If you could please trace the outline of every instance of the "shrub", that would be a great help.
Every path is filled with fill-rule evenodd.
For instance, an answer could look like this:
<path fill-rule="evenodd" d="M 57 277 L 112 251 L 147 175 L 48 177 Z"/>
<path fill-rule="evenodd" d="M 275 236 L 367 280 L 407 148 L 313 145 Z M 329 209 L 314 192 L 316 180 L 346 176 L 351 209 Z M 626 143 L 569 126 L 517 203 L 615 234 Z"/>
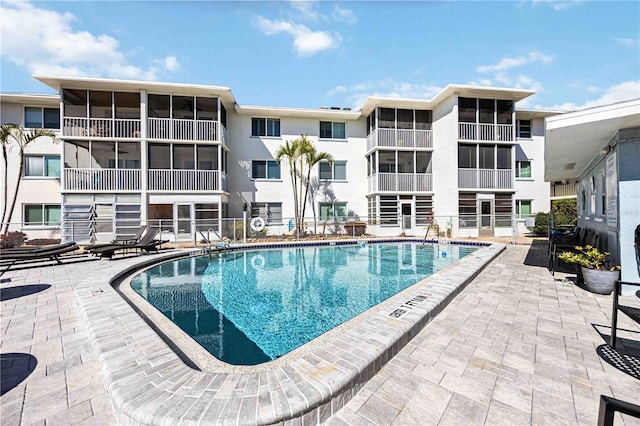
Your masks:
<path fill-rule="evenodd" d="M 566 263 L 574 263 L 589 269 L 607 270 L 611 271 L 620 270 L 620 266 L 615 266 L 607 268 L 605 265 L 608 260 L 609 254 L 608 252 L 600 252 L 597 248 L 587 244 L 585 247 L 577 246 L 575 248 L 576 252 L 564 252 L 559 255 L 560 260 Z"/>
<path fill-rule="evenodd" d="M 533 233 L 537 236 L 548 236 L 548 223 L 549 213 L 538 212 L 535 217 L 535 225 L 533 229 Z"/>
<path fill-rule="evenodd" d="M 554 220 L 554 225 L 557 227 L 561 225 L 575 225 L 577 222 L 577 198 L 566 198 L 568 199 L 551 200 L 551 212 L 553 216 Z"/>
<path fill-rule="evenodd" d="M 20 231 L 14 231 L 0 236 L 0 248 L 14 248 L 22 246 L 27 239 L 26 234 Z"/>

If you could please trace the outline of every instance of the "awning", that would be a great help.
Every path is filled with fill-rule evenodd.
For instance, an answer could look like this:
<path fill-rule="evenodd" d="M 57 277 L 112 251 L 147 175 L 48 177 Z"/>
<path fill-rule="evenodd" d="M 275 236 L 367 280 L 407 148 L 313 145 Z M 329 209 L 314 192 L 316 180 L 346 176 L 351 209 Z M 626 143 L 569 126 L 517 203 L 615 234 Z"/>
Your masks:
<path fill-rule="evenodd" d="M 516 161 L 528 161 L 530 160 L 528 156 L 527 156 L 522 148 L 518 143 L 515 147 L 516 151 L 515 158 Z"/>

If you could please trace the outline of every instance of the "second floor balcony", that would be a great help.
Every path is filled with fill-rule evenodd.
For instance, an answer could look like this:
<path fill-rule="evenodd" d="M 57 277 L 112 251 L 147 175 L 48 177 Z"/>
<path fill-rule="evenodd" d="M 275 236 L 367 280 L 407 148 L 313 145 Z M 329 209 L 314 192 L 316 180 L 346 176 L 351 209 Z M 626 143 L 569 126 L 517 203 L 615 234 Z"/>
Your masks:
<path fill-rule="evenodd" d="M 514 171 L 511 169 L 484 169 L 463 168 L 459 169 L 458 186 L 461 189 L 514 189 Z"/>
<path fill-rule="evenodd" d="M 514 142 L 514 136 L 513 125 L 509 124 L 496 124 L 474 123 L 459 122 L 459 132 L 458 136 L 459 140 L 472 141 L 484 141 L 507 142 Z"/>
<path fill-rule="evenodd" d="M 116 119 L 94 118 L 85 118 L 63 117 L 62 136 L 66 137 L 108 138 L 128 138 L 139 139 L 142 137 L 141 130 L 141 120 L 137 119 Z"/>
<path fill-rule="evenodd" d="M 164 118 L 148 118 L 148 139 L 176 140 L 189 141 L 187 140 L 202 141 L 218 141 L 226 145 L 226 128 L 217 121 L 205 120 L 173 119 Z"/>
<path fill-rule="evenodd" d="M 367 151 L 377 147 L 404 148 L 433 148 L 432 130 L 417 130 L 397 129 L 379 128 L 373 130 L 367 137 Z"/>
<path fill-rule="evenodd" d="M 550 197 L 552 198 L 577 197 L 577 188 L 575 183 L 565 183 L 567 184 L 559 183 L 555 184 L 553 182 L 550 186 Z"/>
<path fill-rule="evenodd" d="M 389 192 L 433 192 L 433 177 L 431 173 L 376 173 L 368 176 L 368 193 Z"/>

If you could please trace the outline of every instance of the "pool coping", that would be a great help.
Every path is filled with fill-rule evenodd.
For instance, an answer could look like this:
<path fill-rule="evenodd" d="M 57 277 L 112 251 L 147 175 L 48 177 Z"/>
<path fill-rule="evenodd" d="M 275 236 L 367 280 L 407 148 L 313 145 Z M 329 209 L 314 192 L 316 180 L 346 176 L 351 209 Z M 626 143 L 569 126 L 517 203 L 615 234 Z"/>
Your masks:
<path fill-rule="evenodd" d="M 293 356 L 267 363 L 267 367 L 223 370 L 213 372 L 197 370 L 175 352 L 175 346 L 166 342 L 112 286 L 133 272 L 159 262 L 191 256 L 202 251 L 179 252 L 146 259 L 133 265 L 108 269 L 114 271 L 91 285 L 78 287 L 76 291 L 83 316 L 99 360 L 116 414 L 121 422 L 127 424 L 173 424 L 182 423 L 205 424 L 270 424 L 275 423 L 318 424 L 340 409 L 378 371 L 432 319 L 489 263 L 506 248 L 505 244 L 493 243 L 480 249 L 365 312 L 358 321 L 350 320 L 343 329 L 319 345 L 303 351 L 295 350 Z M 264 248 L 263 244 L 236 246 L 245 249 Z M 408 242 L 417 240 L 402 239 L 397 241 Z M 373 243 L 383 240 L 366 239 Z M 275 243 L 268 247 L 283 246 Z"/>

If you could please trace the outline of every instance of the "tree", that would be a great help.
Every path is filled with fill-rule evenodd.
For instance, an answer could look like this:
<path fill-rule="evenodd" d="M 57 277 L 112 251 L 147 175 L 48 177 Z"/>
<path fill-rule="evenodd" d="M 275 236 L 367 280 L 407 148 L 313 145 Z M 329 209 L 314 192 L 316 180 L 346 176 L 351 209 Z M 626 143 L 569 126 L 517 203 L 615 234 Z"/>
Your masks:
<path fill-rule="evenodd" d="M 329 154 L 324 152 L 318 152 L 314 145 L 308 139 L 304 133 L 301 137 L 292 141 L 286 141 L 284 145 L 279 148 L 275 155 L 275 159 L 279 163 L 286 158 L 288 163 L 294 198 L 294 208 L 296 235 L 299 236 L 304 230 L 304 218 L 311 179 L 311 170 L 315 165 L 321 161 L 326 160 L 332 163 L 334 158 Z"/>
<path fill-rule="evenodd" d="M 32 142 L 41 137 L 49 137 L 55 140 L 56 137 L 54 133 L 49 130 L 40 128 L 36 129 L 26 130 L 21 126 L 14 126 L 8 129 L 7 141 L 6 145 L 3 141 L 3 155 L 7 154 L 5 151 L 10 139 L 18 146 L 19 168 L 13 199 L 10 207 L 4 219 L 2 234 L 7 234 L 17 199 L 24 168 L 24 164 L 25 150 Z M 5 181 L 5 185 L 7 185 L 6 180 Z"/>
<path fill-rule="evenodd" d="M 18 125 L 13 123 L 6 123 L 1 125 L 0 130 L 0 143 L 2 146 L 2 153 L 4 165 L 4 179 L 2 204 L 3 206 L 2 216 L 0 222 L 0 226 L 4 226 L 7 209 L 8 201 L 8 146 L 10 142 L 11 133 L 12 129 L 18 128 Z"/>
<path fill-rule="evenodd" d="M 296 233 L 299 237 L 300 224 L 299 223 L 299 210 L 297 182 L 297 165 L 300 155 L 300 143 L 298 139 L 291 141 L 287 140 L 283 146 L 280 146 L 275 155 L 275 160 L 279 163 L 281 163 L 283 159 L 286 159 L 289 167 L 289 172 L 292 185 L 294 200 L 294 212 Z"/>

